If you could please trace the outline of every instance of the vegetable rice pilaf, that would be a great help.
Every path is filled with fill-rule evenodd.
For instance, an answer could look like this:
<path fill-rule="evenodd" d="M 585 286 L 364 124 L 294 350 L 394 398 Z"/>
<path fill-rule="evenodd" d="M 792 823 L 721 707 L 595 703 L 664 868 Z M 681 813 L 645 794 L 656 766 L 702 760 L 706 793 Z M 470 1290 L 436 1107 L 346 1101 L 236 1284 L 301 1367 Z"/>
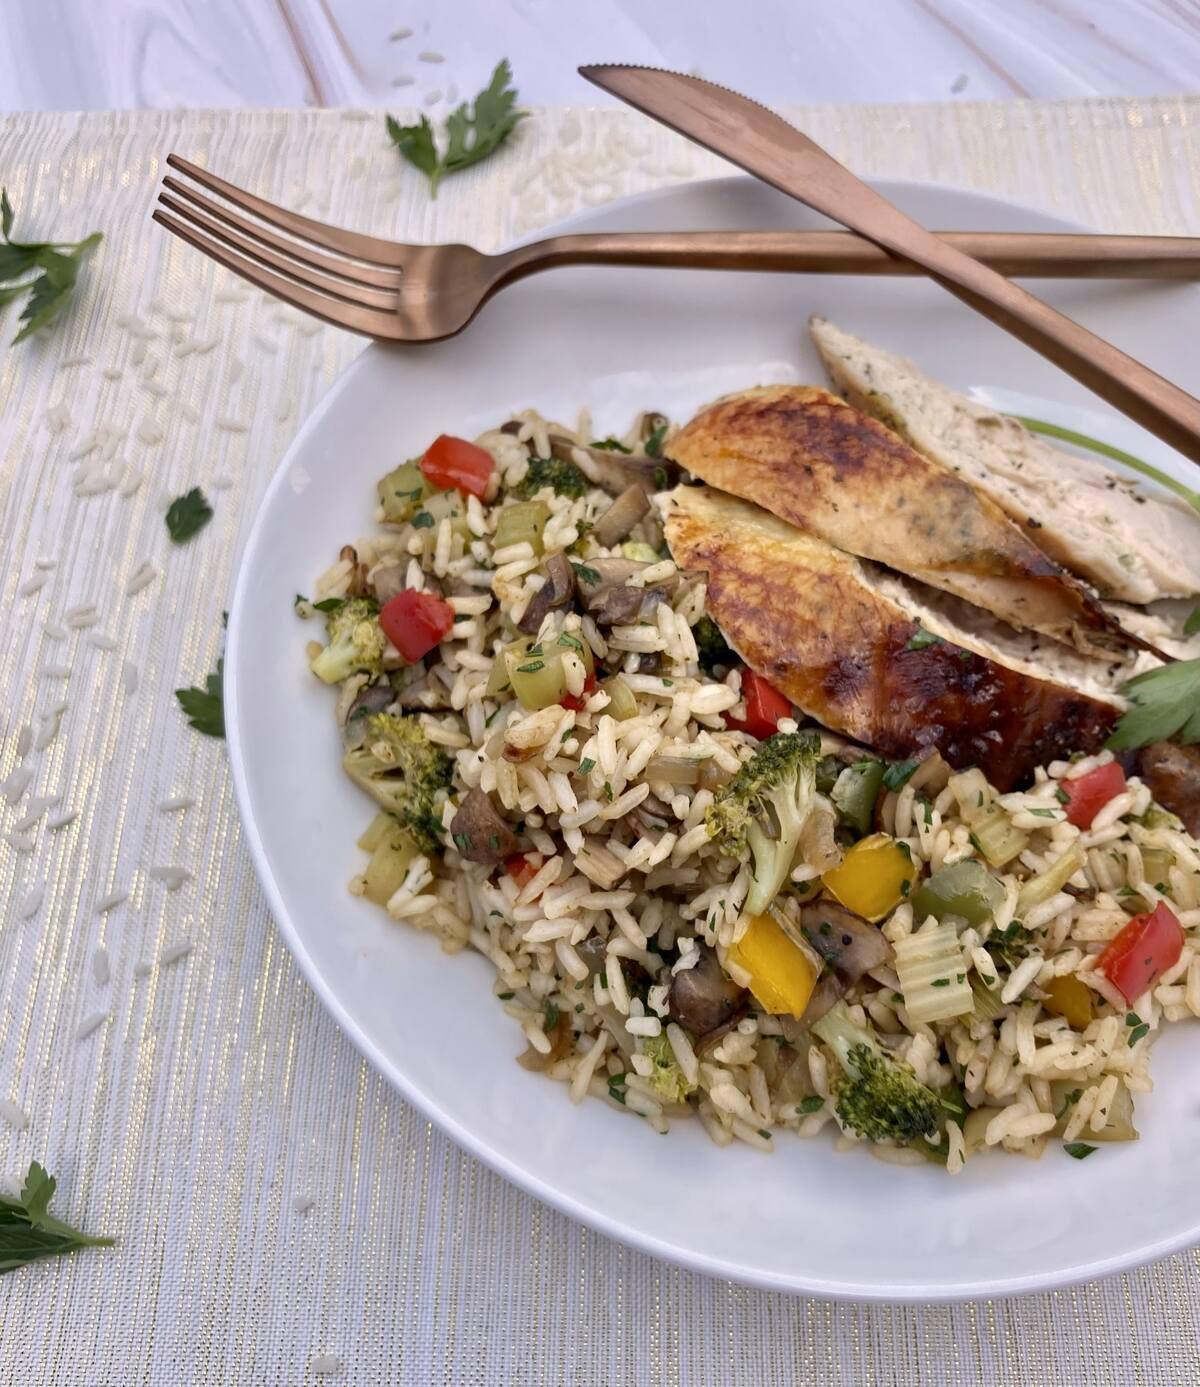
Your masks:
<path fill-rule="evenodd" d="M 672 433 L 662 416 L 644 413 L 625 437 L 595 441 L 586 415 L 573 430 L 526 411 L 472 442 L 445 436 L 380 480 L 377 531 L 344 550 L 297 611 L 326 620 L 328 639 L 309 648 L 312 670 L 335 689 L 346 771 L 379 807 L 358 844 L 369 857 L 350 887 L 402 922 L 436 933 L 448 952 L 474 947 L 494 964 L 496 998 L 525 1034 L 523 1065 L 665 1130 L 673 1117 L 696 1116 L 714 1141 L 771 1150 L 781 1129 L 809 1136 L 833 1124 L 843 1145 L 863 1143 L 893 1163 L 939 1162 L 952 1173 L 987 1146 L 1038 1157 L 1052 1139 L 1080 1157 L 1102 1142 L 1132 1139 L 1135 1095 L 1149 1090 L 1148 1049 L 1164 1022 L 1200 1015 L 1200 847 L 1108 751 L 1049 762 L 1022 789 L 1001 794 L 979 769 L 954 770 L 934 749 L 897 762 L 811 724 L 728 647 L 706 608 L 705 575 L 677 569 L 664 535 L 681 469 L 666 457 Z"/>

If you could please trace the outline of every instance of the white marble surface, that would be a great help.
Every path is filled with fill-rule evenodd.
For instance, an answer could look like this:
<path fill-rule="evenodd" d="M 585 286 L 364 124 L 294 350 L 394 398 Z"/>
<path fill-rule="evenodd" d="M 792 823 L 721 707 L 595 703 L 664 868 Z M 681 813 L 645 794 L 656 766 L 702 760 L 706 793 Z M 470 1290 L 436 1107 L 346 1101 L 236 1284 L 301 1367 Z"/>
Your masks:
<path fill-rule="evenodd" d="M 694 70 L 777 103 L 880 102 L 1168 94 L 1194 90 L 1200 74 L 1200 4 L 1195 0 L 406 0 L 0 0 L 0 110 L 168 107 L 431 106 L 474 94 L 502 54 L 511 59 L 523 101 L 534 106 L 603 100 L 574 70 L 581 62 L 611 60 L 634 61 Z"/>

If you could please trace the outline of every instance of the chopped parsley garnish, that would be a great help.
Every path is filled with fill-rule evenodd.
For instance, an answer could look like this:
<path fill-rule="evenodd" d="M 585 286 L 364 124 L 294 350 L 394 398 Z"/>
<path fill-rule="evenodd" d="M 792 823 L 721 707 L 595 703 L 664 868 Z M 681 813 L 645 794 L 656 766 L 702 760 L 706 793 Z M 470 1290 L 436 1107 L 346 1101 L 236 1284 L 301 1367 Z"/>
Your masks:
<path fill-rule="evenodd" d="M 913 636 L 909 639 L 904 648 L 908 651 L 919 651 L 931 646 L 944 643 L 943 638 L 918 626 Z"/>
<path fill-rule="evenodd" d="M 345 604 L 348 599 L 343 597 L 329 597 L 320 601 L 312 603 L 313 609 L 316 611 L 327 614 L 338 611 Z"/>
<path fill-rule="evenodd" d="M 497 994 L 498 999 L 507 1001 L 513 999 L 515 995 L 515 993 L 511 991 L 505 991 Z"/>
<path fill-rule="evenodd" d="M 1071 1157 L 1078 1160 L 1084 1159 L 1098 1149 L 1096 1146 L 1077 1141 L 1064 1144 L 1063 1150 Z"/>
<path fill-rule="evenodd" d="M 1055 798 L 1060 804 L 1067 805 L 1070 801 L 1070 797 L 1066 791 L 1060 786 L 1055 789 Z"/>
<path fill-rule="evenodd" d="M 553 1029 L 557 1025 L 560 1015 L 559 1008 L 551 1001 L 547 1001 L 544 1008 L 544 1030 L 548 1031 Z"/>
<path fill-rule="evenodd" d="M 545 666 L 545 660 L 534 660 L 526 664 L 517 666 L 517 672 L 524 673 L 535 673 L 541 671 Z"/>
<path fill-rule="evenodd" d="M 386 118 L 387 132 L 403 158 L 429 178 L 431 196 L 435 197 L 442 177 L 482 161 L 497 150 L 527 113 L 516 108 L 517 91 L 511 86 L 511 69 L 506 59 L 496 65 L 489 86 L 479 93 L 471 107 L 464 101 L 447 117 L 444 153 L 439 151 L 432 125 L 424 114 L 416 125 L 402 126 L 391 115 Z"/>
<path fill-rule="evenodd" d="M 622 1073 L 617 1075 L 609 1075 L 607 1082 L 610 1097 L 620 1104 L 625 1105 L 626 1099 L 625 1095 L 626 1075 Z"/>
<path fill-rule="evenodd" d="M 645 443 L 645 451 L 648 456 L 655 458 L 660 456 L 662 445 L 669 427 L 668 423 L 664 422 L 654 429 Z"/>
<path fill-rule="evenodd" d="M 166 513 L 165 521 L 171 541 L 179 545 L 192 537 L 212 519 L 213 511 L 200 488 L 196 487 L 172 501 Z"/>
<path fill-rule="evenodd" d="M 1124 684 L 1121 690 L 1134 706 L 1124 713 L 1105 745 L 1116 750 L 1139 748 L 1155 741 L 1171 740 L 1185 746 L 1200 741 L 1200 658 L 1170 663 L 1138 675 Z"/>
<path fill-rule="evenodd" d="M 421 529 L 430 528 L 434 526 L 435 520 L 432 514 L 426 510 L 422 509 L 417 512 L 413 517 L 411 523 L 414 528 Z"/>
<path fill-rule="evenodd" d="M 1030 808 L 1026 811 L 1034 816 L 1054 819 L 1057 812 L 1049 808 Z"/>
<path fill-rule="evenodd" d="M 175 695 L 188 719 L 189 725 L 204 735 L 220 738 L 225 736 L 223 709 L 223 658 L 217 662 L 216 672 L 207 675 L 204 688 L 193 687 L 175 690 Z"/>
<path fill-rule="evenodd" d="M 611 436 L 601 440 L 592 440 L 590 447 L 606 451 L 614 451 L 628 456 L 633 450 Z"/>
<path fill-rule="evenodd" d="M 820 1095 L 812 1095 L 801 1100 L 797 1107 L 798 1114 L 803 1115 L 808 1115 L 817 1112 L 824 1106 L 825 1101 Z"/>
<path fill-rule="evenodd" d="M 1066 1094 L 1064 1098 L 1063 1104 L 1056 1116 L 1060 1118 L 1064 1116 L 1071 1106 L 1078 1102 L 1082 1095 L 1082 1089 L 1075 1089 Z"/>
<path fill-rule="evenodd" d="M 112 1238 L 89 1236 L 49 1214 L 48 1207 L 56 1189 L 56 1180 L 35 1160 L 30 1165 L 19 1195 L 15 1198 L 0 1195 L 0 1274 L 15 1270 L 43 1257 L 63 1255 L 87 1247 L 112 1246 Z"/>
<path fill-rule="evenodd" d="M 579 774 L 584 775 L 589 774 L 596 764 L 596 760 L 590 757 L 585 757 L 579 763 L 578 768 Z"/>
<path fill-rule="evenodd" d="M 911 758 L 906 760 L 893 763 L 887 766 L 883 773 L 882 784 L 889 790 L 896 791 L 903 787 L 912 776 L 920 764 L 920 760 L 916 758 Z"/>
<path fill-rule="evenodd" d="M 571 566 L 580 582 L 590 586 L 597 586 L 601 580 L 601 575 L 596 569 L 580 563 L 572 563 Z"/>

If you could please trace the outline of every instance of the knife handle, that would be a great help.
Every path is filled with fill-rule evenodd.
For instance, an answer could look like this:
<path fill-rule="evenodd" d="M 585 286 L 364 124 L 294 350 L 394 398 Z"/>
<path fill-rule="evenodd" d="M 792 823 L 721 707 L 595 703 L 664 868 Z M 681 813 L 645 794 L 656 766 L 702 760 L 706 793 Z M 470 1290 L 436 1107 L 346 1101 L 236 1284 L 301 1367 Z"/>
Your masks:
<path fill-rule="evenodd" d="M 919 225 L 803 135 L 808 148 L 802 156 L 805 204 L 921 266 L 943 287 L 1042 355 L 1191 460 L 1200 464 L 1200 401 L 1035 296 Z"/>

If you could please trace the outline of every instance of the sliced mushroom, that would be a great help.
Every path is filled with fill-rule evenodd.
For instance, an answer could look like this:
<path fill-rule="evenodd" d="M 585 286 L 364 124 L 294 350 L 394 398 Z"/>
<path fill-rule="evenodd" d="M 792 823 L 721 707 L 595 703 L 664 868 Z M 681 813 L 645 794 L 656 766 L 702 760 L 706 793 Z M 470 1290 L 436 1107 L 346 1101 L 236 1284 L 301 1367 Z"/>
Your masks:
<path fill-rule="evenodd" d="M 382 605 L 407 587 L 405 566 L 398 564 L 389 564 L 375 570 L 372 581 L 376 598 Z"/>
<path fill-rule="evenodd" d="M 877 926 L 841 906 L 829 901 L 818 901 L 799 907 L 800 926 L 804 936 L 817 954 L 847 983 L 856 982 L 866 973 L 888 961 L 891 956 L 891 947 Z"/>
<path fill-rule="evenodd" d="M 692 1036 L 701 1037 L 733 1021 L 746 1004 L 746 992 L 726 975 L 714 950 L 703 946 L 696 966 L 673 975 L 669 988 L 668 1003 L 671 1016 Z"/>
<path fill-rule="evenodd" d="M 352 565 L 347 591 L 347 595 L 351 597 L 362 597 L 366 595 L 368 590 L 366 565 L 360 562 L 356 549 L 352 546 L 347 545 L 342 548 L 339 554 L 341 560 L 348 562 Z"/>
<path fill-rule="evenodd" d="M 387 681 L 381 683 L 371 684 L 360 690 L 351 703 L 346 713 L 345 732 L 347 742 L 355 745 L 359 744 L 365 719 L 368 715 L 382 712 L 396 701 L 396 692 Z"/>
<path fill-rule="evenodd" d="M 451 838 L 460 855 L 468 861 L 487 864 L 494 864 L 513 854 L 518 848 L 518 840 L 504 819 L 497 813 L 487 793 L 477 786 L 466 794 L 450 825 Z"/>
<path fill-rule="evenodd" d="M 616 496 L 633 483 L 642 483 L 654 491 L 663 490 L 675 485 L 682 474 L 679 465 L 664 457 L 655 458 L 645 454 L 627 454 L 578 443 L 564 434 L 550 433 L 551 455 L 562 460 L 575 462 L 594 484 Z"/>
<path fill-rule="evenodd" d="M 644 485 L 639 482 L 626 487 L 617 497 L 609 508 L 596 521 L 591 535 L 600 546 L 610 548 L 625 539 L 650 508 L 650 501 Z"/>
<path fill-rule="evenodd" d="M 588 559 L 576 571 L 578 588 L 585 609 L 601 624 L 610 625 L 631 623 L 669 596 L 677 580 L 673 577 L 649 589 L 631 585 L 629 580 L 650 565 L 638 561 L 614 557 Z"/>
<path fill-rule="evenodd" d="M 1154 742 L 1138 753 L 1137 768 L 1158 804 L 1179 816 L 1190 834 L 1200 833 L 1200 749 L 1193 746 L 1182 747 L 1168 742 Z"/>
<path fill-rule="evenodd" d="M 548 612 L 568 605 L 574 596 L 576 589 L 576 574 L 562 551 L 553 554 L 546 559 L 543 565 L 544 582 L 531 599 L 518 625 L 518 629 L 525 634 L 533 635 L 538 632 Z"/>

